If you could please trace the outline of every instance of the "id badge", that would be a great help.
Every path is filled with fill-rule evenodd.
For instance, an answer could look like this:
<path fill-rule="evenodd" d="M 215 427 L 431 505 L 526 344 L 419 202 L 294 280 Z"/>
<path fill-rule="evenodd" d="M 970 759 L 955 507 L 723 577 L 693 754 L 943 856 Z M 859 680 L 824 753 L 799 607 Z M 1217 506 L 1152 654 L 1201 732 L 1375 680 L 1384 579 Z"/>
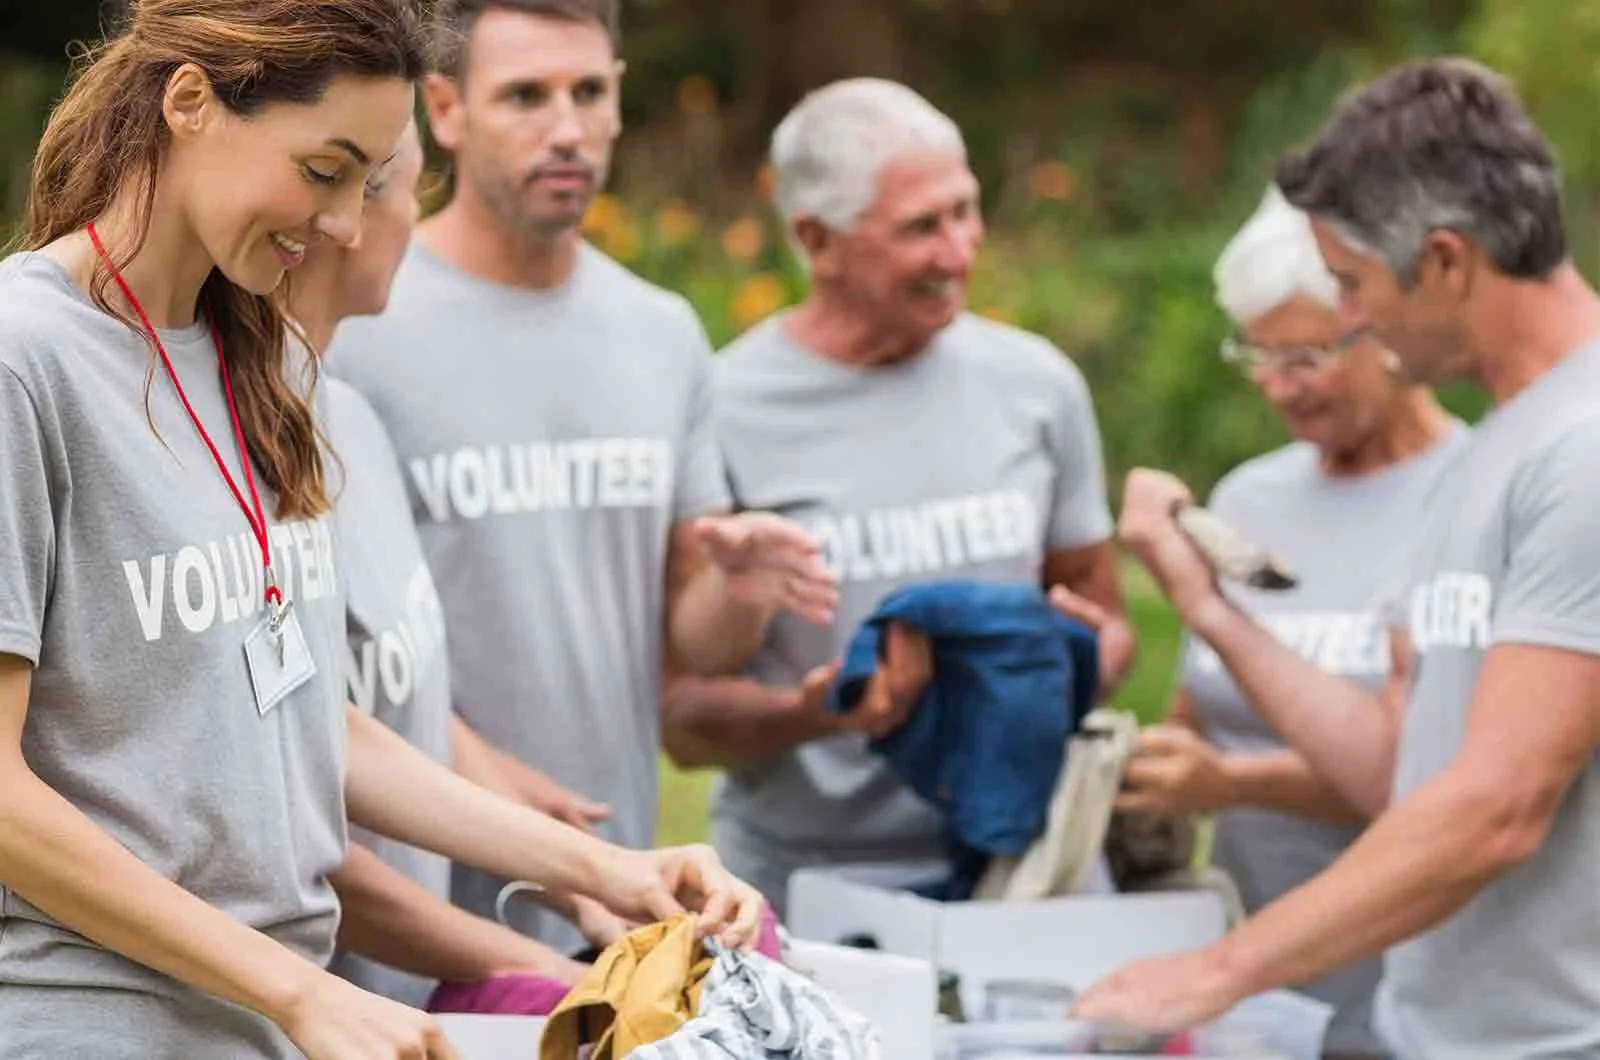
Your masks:
<path fill-rule="evenodd" d="M 248 635 L 245 642 L 245 653 L 258 712 L 264 717 L 285 698 L 315 675 L 316 669 L 296 615 L 291 604 L 275 621 L 270 613 Z"/>

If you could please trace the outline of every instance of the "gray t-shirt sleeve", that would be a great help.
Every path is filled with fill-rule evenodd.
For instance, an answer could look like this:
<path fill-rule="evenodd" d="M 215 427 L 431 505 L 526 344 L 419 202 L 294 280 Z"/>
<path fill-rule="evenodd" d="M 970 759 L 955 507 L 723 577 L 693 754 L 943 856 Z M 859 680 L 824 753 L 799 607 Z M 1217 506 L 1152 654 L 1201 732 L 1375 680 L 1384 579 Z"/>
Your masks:
<path fill-rule="evenodd" d="M 1596 543 L 1600 530 L 1600 490 L 1595 489 L 1593 453 L 1600 444 L 1600 423 L 1589 423 L 1565 435 L 1521 471 L 1509 497 L 1507 567 L 1493 608 L 1493 642 L 1537 645 L 1600 655 L 1600 563 Z"/>
<path fill-rule="evenodd" d="M 0 500 L 0 602 L 0 653 L 19 655 L 38 664 L 46 606 L 54 571 L 55 540 L 53 512 L 41 419 L 30 395 L 10 368 L 0 363 Z"/>
<path fill-rule="evenodd" d="M 692 375 L 683 441 L 677 459 L 674 520 L 682 520 L 731 509 L 732 503 L 714 416 L 711 347 L 703 329 L 696 318 L 693 325 L 695 342 L 691 362 Z"/>
<path fill-rule="evenodd" d="M 1107 497 L 1101 438 L 1092 399 L 1080 369 L 1057 350 L 1063 371 L 1057 385 L 1056 410 L 1046 433 L 1047 443 L 1056 463 L 1054 507 L 1047 525 L 1046 546 L 1049 550 L 1074 549 L 1097 544 L 1111 537 L 1113 525 Z"/>

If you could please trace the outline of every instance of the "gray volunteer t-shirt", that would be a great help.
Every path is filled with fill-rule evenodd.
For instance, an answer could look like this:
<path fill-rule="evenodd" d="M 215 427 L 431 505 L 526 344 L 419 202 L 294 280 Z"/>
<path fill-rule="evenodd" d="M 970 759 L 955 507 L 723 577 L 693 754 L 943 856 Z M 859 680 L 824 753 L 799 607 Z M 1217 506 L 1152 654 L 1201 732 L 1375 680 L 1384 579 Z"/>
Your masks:
<path fill-rule="evenodd" d="M 886 595 L 905 585 L 955 578 L 1040 583 L 1046 552 L 1100 543 L 1111 534 L 1100 445 L 1092 403 L 1080 371 L 1057 349 L 1038 337 L 970 314 L 959 318 L 911 361 L 870 370 L 836 364 L 790 340 L 781 313 L 738 340 L 718 359 L 715 378 L 719 427 L 734 493 L 740 506 L 779 512 L 803 523 L 821 542 L 842 589 L 837 622 L 822 629 L 791 616 L 780 617 L 750 669 L 772 687 L 796 687 L 811 669 L 840 656 L 854 632 Z M 730 770 L 714 796 L 714 840 L 725 860 L 782 909 L 789 873 L 805 864 L 916 860 L 940 855 L 940 820 L 858 736 L 842 736 L 806 745 L 768 761 Z"/>
<path fill-rule="evenodd" d="M 1599 341 L 1576 352 L 1479 423 L 1466 450 L 1445 474 L 1431 503 L 1411 596 L 1411 637 L 1418 656 L 1399 749 L 1394 797 L 1402 800 L 1449 767 L 1463 745 L 1473 695 L 1485 657 L 1495 645 L 1524 644 L 1600 655 L 1600 380 Z M 1592 757 L 1567 794 L 1542 847 L 1530 860 L 1499 878 L 1444 924 L 1388 952 L 1378 1004 L 1378 1028 L 1402 1060 L 1514 1060 L 1600 1056 L 1600 761 Z M 1530 696 L 1526 710 L 1543 706 Z"/>
<path fill-rule="evenodd" d="M 359 709 L 373 715 L 432 759 L 450 765 L 451 692 L 442 608 L 413 523 L 404 483 L 384 427 L 362 396 L 340 379 L 324 379 L 328 433 L 339 462 L 335 472 L 336 516 L 342 539 L 350 543 L 344 563 L 349 638 L 343 656 L 347 696 Z M 447 858 L 353 827 L 351 837 L 440 899 L 450 900 L 451 865 Z M 332 970 L 364 988 L 416 1007 L 423 1007 L 435 983 L 341 951 L 336 957 Z"/>
<path fill-rule="evenodd" d="M 1381 611 L 1394 583 L 1408 576 L 1415 544 L 1422 532 L 1427 497 L 1442 472 L 1464 447 L 1469 431 L 1456 423 L 1448 436 L 1400 464 L 1358 477 L 1333 477 L 1324 472 L 1315 446 L 1299 441 L 1248 462 L 1222 479 L 1207 502 L 1210 509 L 1283 558 L 1300 580 L 1294 590 L 1273 593 L 1226 583 L 1225 590 L 1235 603 L 1304 658 L 1376 694 L 1381 691 L 1390 668 L 1389 632 Z M 1359 827 L 1335 825 L 1253 808 L 1239 808 L 1217 814 L 1212 857 L 1235 879 L 1246 909 L 1252 913 L 1308 881 L 1330 865 L 1359 833 Z M 1214 651 L 1200 639 L 1186 635 L 1181 661 L 1181 686 L 1192 697 L 1196 718 L 1209 741 L 1225 752 L 1257 753 L 1281 750 L 1284 743 L 1247 700 Z M 1371 1003 L 1382 965 L 1373 958 L 1304 986 L 1307 993 L 1338 1007 L 1327 1043 L 1330 1052 L 1376 1055 L 1381 1049 L 1371 1025 Z"/>
<path fill-rule="evenodd" d="M 150 867 L 211 904 L 320 964 L 332 953 L 338 906 L 325 877 L 342 862 L 346 834 L 342 792 L 345 731 L 337 650 L 345 612 L 329 519 L 274 525 L 270 531 L 275 570 L 305 634 L 317 674 L 264 716 L 258 710 L 246 664 L 244 640 L 261 618 L 264 573 L 256 538 L 162 370 L 144 400 L 150 350 L 141 337 L 91 304 L 56 263 L 38 254 L 17 254 L 0 263 L 0 638 L 0 650 L 36 664 L 22 751 L 35 774 Z M 300 1055 L 269 1022 L 117 956 L 56 923 L 13 892 L 0 888 L 0 1054 L 9 1059 L 203 1057 L 291 1058 Z M 243 488 L 243 475 L 208 329 L 204 324 L 162 333 L 189 398 Z M 269 517 L 276 499 L 262 485 L 262 501 Z"/>
<path fill-rule="evenodd" d="M 632 848 L 651 845 L 656 825 L 660 674 L 668 539 L 673 522 L 729 506 L 709 411 L 709 347 L 687 301 L 652 286 L 585 244 L 574 276 L 559 290 L 538 292 L 489 284 L 459 271 L 416 242 L 398 275 L 386 314 L 345 323 L 332 346 L 330 367 L 364 394 L 387 426 L 405 475 L 418 530 L 444 605 L 456 709 L 493 744 L 615 810 L 599 831 Z M 582 938 L 564 922 L 523 900 L 510 906 L 518 927 L 560 947 L 577 947 Z M 490 917 L 503 880 L 456 868 L 455 896 L 463 906 Z"/>

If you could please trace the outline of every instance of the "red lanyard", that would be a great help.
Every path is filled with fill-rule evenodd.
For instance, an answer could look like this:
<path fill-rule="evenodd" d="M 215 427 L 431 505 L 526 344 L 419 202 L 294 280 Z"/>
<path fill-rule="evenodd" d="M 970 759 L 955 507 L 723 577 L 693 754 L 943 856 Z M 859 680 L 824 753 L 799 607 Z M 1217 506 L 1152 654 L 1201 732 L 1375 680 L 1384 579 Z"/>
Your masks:
<path fill-rule="evenodd" d="M 96 250 L 126 299 L 133 307 L 159 354 L 168 375 L 189 417 L 210 451 L 223 477 L 241 508 L 261 548 L 265 577 L 265 600 L 274 607 L 281 608 L 284 600 L 274 578 L 266 521 L 254 480 L 252 468 L 237 411 L 221 339 L 214 320 L 209 321 L 227 401 L 234 428 L 249 495 L 248 504 L 221 455 L 189 401 L 162 342 L 144 310 L 107 253 L 92 222 L 87 225 L 87 232 Z"/>

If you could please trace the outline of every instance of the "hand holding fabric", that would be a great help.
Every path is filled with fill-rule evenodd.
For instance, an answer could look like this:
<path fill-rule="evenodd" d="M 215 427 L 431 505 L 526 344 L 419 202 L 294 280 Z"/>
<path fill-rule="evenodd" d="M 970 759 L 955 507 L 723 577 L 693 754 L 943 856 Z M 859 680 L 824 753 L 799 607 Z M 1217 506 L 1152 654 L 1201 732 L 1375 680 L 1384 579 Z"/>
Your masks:
<path fill-rule="evenodd" d="M 699 914 L 698 930 L 704 935 L 716 936 L 725 947 L 748 948 L 757 942 L 764 900 L 756 890 L 728 872 L 711 846 L 697 845 L 642 851 L 615 848 L 602 866 L 598 889 L 593 896 L 619 917 L 642 923 L 665 920 L 689 911 Z"/>
<path fill-rule="evenodd" d="M 1193 502 L 1192 494 L 1180 480 L 1169 473 L 1147 469 L 1134 469 L 1127 478 L 1118 526 L 1119 540 L 1138 558 L 1160 585 L 1164 593 L 1187 621 L 1195 612 L 1220 598 L 1214 572 L 1201 552 L 1177 525 L 1174 514 L 1179 507 Z"/>
<path fill-rule="evenodd" d="M 1141 732 L 1137 748 L 1124 770 L 1123 792 L 1116 799 L 1116 809 L 1122 812 L 1169 816 L 1214 812 L 1233 804 L 1232 786 L 1225 757 L 1200 735 L 1186 726 L 1162 724 Z"/>
<path fill-rule="evenodd" d="M 906 723 L 932 677 L 933 668 L 931 644 L 926 636 L 896 621 L 887 625 L 883 656 L 860 701 L 843 719 L 845 730 L 862 733 L 874 739 L 882 738 Z"/>

